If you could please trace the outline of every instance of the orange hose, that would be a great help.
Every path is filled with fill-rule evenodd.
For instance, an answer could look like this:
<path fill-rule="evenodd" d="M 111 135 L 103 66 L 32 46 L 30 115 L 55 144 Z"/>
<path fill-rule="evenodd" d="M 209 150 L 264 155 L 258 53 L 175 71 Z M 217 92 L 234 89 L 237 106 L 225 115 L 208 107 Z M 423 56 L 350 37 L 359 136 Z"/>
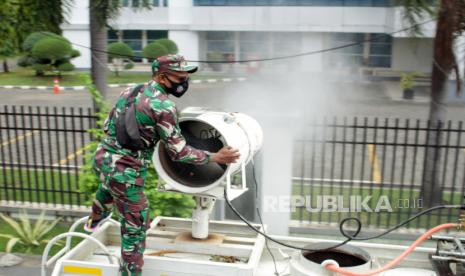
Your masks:
<path fill-rule="evenodd" d="M 373 275 L 378 274 L 391 268 L 396 265 L 401 261 L 409 254 L 420 244 L 424 241 L 428 239 L 435 233 L 445 229 L 452 228 L 456 228 L 460 226 L 460 224 L 452 223 L 445 223 L 447 224 L 442 224 L 435 227 L 426 232 L 422 235 L 413 243 L 400 255 L 396 258 L 384 266 L 375 270 L 368 272 L 354 272 L 348 271 L 342 268 L 337 267 L 336 265 L 330 264 L 326 265 L 325 268 L 333 272 L 339 273 L 339 274 L 347 276 L 369 276 Z"/>

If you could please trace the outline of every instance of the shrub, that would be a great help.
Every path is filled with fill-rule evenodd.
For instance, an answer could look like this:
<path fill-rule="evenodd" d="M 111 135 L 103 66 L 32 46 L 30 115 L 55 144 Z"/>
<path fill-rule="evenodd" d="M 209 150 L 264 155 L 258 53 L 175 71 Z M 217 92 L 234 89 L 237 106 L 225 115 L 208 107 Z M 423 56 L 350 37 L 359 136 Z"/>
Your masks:
<path fill-rule="evenodd" d="M 215 51 L 213 52 L 209 52 L 207 55 L 207 60 L 210 61 L 222 61 L 224 60 L 223 55 L 221 52 Z M 212 63 L 210 64 L 209 64 L 214 71 L 220 71 L 222 68 L 222 64 L 220 63 Z"/>
<path fill-rule="evenodd" d="M 400 85 L 402 89 L 402 90 L 411 89 L 416 85 L 415 78 L 423 76 L 423 74 L 415 71 L 408 73 L 401 73 L 401 78 Z"/>
<path fill-rule="evenodd" d="M 156 42 L 152 42 L 144 47 L 143 52 L 143 56 L 151 61 L 161 56 L 167 55 L 169 53 L 165 46 L 162 45 Z"/>
<path fill-rule="evenodd" d="M 165 38 L 161 39 L 158 39 L 154 41 L 154 42 L 159 44 L 165 47 L 167 50 L 169 54 L 177 54 L 178 52 L 178 48 L 175 42 L 172 40 Z"/>
<path fill-rule="evenodd" d="M 117 43 L 112 43 L 108 45 L 108 54 L 110 59 L 112 63 L 112 71 L 116 74 L 114 75 L 119 76 L 119 72 L 120 72 L 126 69 L 130 69 L 133 67 L 133 63 L 130 59 L 129 56 L 133 56 L 133 51 L 128 45 L 124 43 L 116 42 Z"/>
<path fill-rule="evenodd" d="M 70 71 L 74 69 L 74 67 L 70 62 L 71 59 L 80 55 L 80 52 L 72 48 L 70 42 L 66 39 L 56 34 L 45 32 L 36 32 L 27 37 L 23 44 L 24 56 L 18 60 L 18 65 L 22 67 L 31 67 L 36 71 L 36 75 L 44 75 L 46 71 L 53 71 L 59 74 L 63 71 Z"/>
<path fill-rule="evenodd" d="M 61 37 L 55 33 L 47 32 L 43 31 L 45 32 L 36 32 L 29 35 L 25 40 L 22 45 L 22 50 L 25 52 L 31 52 L 34 45 L 39 41 L 45 38 L 56 38 L 60 39 Z"/>
<path fill-rule="evenodd" d="M 32 57 L 38 59 L 50 60 L 50 64 L 54 64 L 58 60 L 65 59 L 71 57 L 71 52 L 72 48 L 69 42 L 60 39 L 52 38 L 44 38 L 39 41 L 33 46 L 32 51 Z"/>
<path fill-rule="evenodd" d="M 61 64 L 57 66 L 58 71 L 64 72 L 67 71 L 71 71 L 75 69 L 74 65 L 68 62 Z"/>
<path fill-rule="evenodd" d="M 26 212 L 24 210 L 19 217 L 19 223 L 10 217 L 0 213 L 0 217 L 16 232 L 13 234 L 0 234 L 0 237 L 9 239 L 6 248 L 5 252 L 11 252 L 14 247 L 18 244 L 23 245 L 26 249 L 26 253 L 30 253 L 34 248 L 39 247 L 41 243 L 46 243 L 50 240 L 45 239 L 46 235 L 54 228 L 59 221 L 59 219 L 52 222 L 45 221 L 45 212 L 42 212 L 38 219 L 34 225 L 32 225 Z"/>

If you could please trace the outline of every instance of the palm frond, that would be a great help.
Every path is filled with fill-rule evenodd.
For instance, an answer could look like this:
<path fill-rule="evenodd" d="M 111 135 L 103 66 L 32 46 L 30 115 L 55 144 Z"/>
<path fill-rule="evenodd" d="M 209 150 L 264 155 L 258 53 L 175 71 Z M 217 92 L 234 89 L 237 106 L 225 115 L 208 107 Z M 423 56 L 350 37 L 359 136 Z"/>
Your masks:
<path fill-rule="evenodd" d="M 13 248 L 17 243 L 21 243 L 20 239 L 18 238 L 11 238 L 8 242 L 5 249 L 6 252 L 9 253 L 11 252 Z"/>
<path fill-rule="evenodd" d="M 424 17 L 431 17 L 437 15 L 437 1 L 425 0 L 397 0 L 397 5 L 402 6 L 403 10 L 402 12 L 403 20 L 407 22 L 408 26 L 412 26 L 412 29 L 410 30 L 411 34 L 416 35 L 422 35 L 421 26 L 417 24 L 427 19 Z"/>
<path fill-rule="evenodd" d="M 41 231 L 37 234 L 36 239 L 39 240 L 40 240 L 53 229 L 60 220 L 61 219 L 56 219 L 56 220 L 50 223 L 50 225 L 45 225 Z"/>
<path fill-rule="evenodd" d="M 21 223 L 23 231 L 28 240 L 32 241 L 33 239 L 31 224 L 30 223 L 28 214 L 23 210 L 19 216 L 19 219 Z"/>
<path fill-rule="evenodd" d="M 43 211 L 39 216 L 34 226 L 33 233 L 32 231 L 33 236 L 37 236 L 37 234 L 41 231 L 44 226 L 45 216 L 45 211 Z"/>
<path fill-rule="evenodd" d="M 24 232 L 21 228 L 20 224 L 11 218 L 11 217 L 3 215 L 4 214 L 0 213 L 0 218 L 1 218 L 11 227 L 12 227 L 20 238 L 26 240 L 27 238 Z"/>
<path fill-rule="evenodd" d="M 8 234 L 1 234 L 0 232 L 0 238 L 10 239 L 15 238 L 15 236 Z"/>

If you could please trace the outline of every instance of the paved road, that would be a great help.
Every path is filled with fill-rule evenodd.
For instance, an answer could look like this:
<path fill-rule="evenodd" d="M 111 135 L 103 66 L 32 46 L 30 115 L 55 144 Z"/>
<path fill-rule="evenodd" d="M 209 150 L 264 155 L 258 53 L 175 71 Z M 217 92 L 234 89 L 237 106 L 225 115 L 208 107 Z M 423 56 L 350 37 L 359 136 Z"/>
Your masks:
<path fill-rule="evenodd" d="M 299 119 L 305 119 L 305 115 L 312 114 L 334 116 L 358 116 L 423 119 L 427 118 L 429 104 L 424 102 L 406 102 L 392 100 L 383 83 L 341 83 L 337 84 L 311 80 L 297 82 L 291 79 L 287 83 L 282 79 L 269 79 L 263 78 L 259 80 L 253 78 L 243 82 L 192 84 L 187 94 L 181 98 L 175 100 L 180 108 L 188 106 L 201 106 L 256 113 L 297 113 Z M 91 99 L 87 91 L 65 91 L 59 95 L 55 95 L 50 91 L 28 90 L 12 90 L 0 89 L 1 105 L 20 105 L 70 107 L 92 107 Z M 454 120 L 462 120 L 465 116 L 464 104 L 451 104 L 448 108 L 448 118 Z M 109 101 L 114 102 L 122 88 L 110 88 L 109 93 Z"/>
<path fill-rule="evenodd" d="M 368 117 L 371 123 L 378 116 L 380 125 L 384 124 L 384 118 L 389 118 L 392 126 L 395 118 L 400 118 L 403 125 L 405 119 L 426 119 L 429 107 L 425 96 L 420 96 L 418 101 L 401 101 L 393 100 L 391 91 L 387 91 L 388 86 L 383 83 L 332 83 L 326 80 L 302 79 L 286 79 L 287 76 L 279 76 L 272 78 L 250 79 L 242 82 L 193 84 L 187 94 L 179 99 L 174 98 L 180 109 L 189 106 L 200 106 L 248 113 L 259 118 L 267 114 L 286 116 L 298 121 L 298 132 L 304 131 L 303 138 L 311 138 L 312 130 L 309 126 L 312 116 L 328 116 L 328 121 L 332 122 L 332 116 L 338 116 L 341 123 L 342 117 L 347 116 L 349 123 L 353 122 L 353 116 L 359 116 L 359 123 L 363 123 L 363 117 Z M 402 177 L 410 181 L 415 173 L 414 183 L 421 180 L 420 161 L 413 168 L 414 149 L 401 147 L 359 146 L 352 148 L 349 144 L 345 150 L 338 146 L 327 145 L 324 154 L 320 145 L 314 152 L 308 144 L 304 149 L 302 144 L 297 144 L 294 148 L 294 176 L 325 178 L 332 177 L 345 179 L 349 178 L 352 171 L 356 179 L 380 182 L 406 182 Z M 91 99 L 87 91 L 66 91 L 56 96 L 50 91 L 0 90 L 3 105 L 22 105 L 91 108 Z M 71 154 L 71 159 L 63 164 L 70 165 L 78 164 L 80 160 L 73 153 L 87 143 L 78 135 L 69 134 L 68 138 L 61 136 L 41 137 L 45 142 L 51 144 L 51 148 L 45 151 L 45 163 L 56 164 Z M 465 113 L 465 104 L 455 103 L 448 107 L 448 118 L 454 121 L 463 120 Z M 465 152 L 456 153 L 451 151 L 445 164 L 449 171 L 454 168 L 455 159 L 458 155 L 458 168 L 464 168 Z M 381 131 L 377 133 L 377 142 L 385 140 L 393 142 L 395 138 L 399 144 L 406 139 L 405 133 L 399 132 L 397 139 L 392 131 L 385 137 Z M 114 102 L 122 88 L 109 89 L 109 101 Z M 40 139 L 39 135 L 35 134 L 13 142 L 22 145 L 30 139 Z M 369 142 L 374 140 L 373 131 L 369 130 L 366 134 Z M 356 138 L 359 142 L 364 134 L 362 130 L 357 130 Z M 410 143 L 415 143 L 415 137 L 411 132 L 407 138 Z M 312 172 L 311 166 L 313 156 L 316 156 L 316 165 Z M 56 144 L 61 145 L 61 156 L 56 156 L 57 150 Z M 415 158 L 422 160 L 423 151 L 419 150 Z M 451 182 L 452 172 L 448 172 L 446 182 Z M 342 140 L 342 131 L 338 130 L 336 137 Z M 407 157 L 406 166 L 401 161 L 405 153 Z M 456 180 L 461 182 L 463 173 L 459 173 Z M 77 139 L 78 147 L 73 147 L 73 139 Z M 325 139 L 331 139 L 332 132 L 328 132 Z M 17 138 L 16 133 L 10 133 L 12 139 Z M 452 136 L 450 144 L 457 144 Z M 400 173 L 405 168 L 405 177 Z M 351 131 L 345 139 L 352 137 Z M 355 167 L 351 169 L 351 163 L 356 163 Z M 27 160 L 28 156 L 22 156 L 23 160 Z M 326 155 L 323 163 L 322 154 Z M 4 133 L 2 141 L 7 137 Z M 323 137 L 320 132 L 317 137 Z M 53 156 L 47 153 L 52 152 Z"/>

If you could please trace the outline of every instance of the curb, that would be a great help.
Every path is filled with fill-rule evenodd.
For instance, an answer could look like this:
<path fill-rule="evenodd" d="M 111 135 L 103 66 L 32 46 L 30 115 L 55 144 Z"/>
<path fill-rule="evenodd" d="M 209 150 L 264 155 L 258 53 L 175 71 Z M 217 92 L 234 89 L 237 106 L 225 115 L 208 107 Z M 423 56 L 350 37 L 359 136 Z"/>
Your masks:
<path fill-rule="evenodd" d="M 193 80 L 191 82 L 192 84 L 209 83 L 230 82 L 235 81 L 241 82 L 247 80 L 247 79 L 243 77 L 238 77 L 240 78 L 227 78 L 215 79 Z M 35 90 L 53 90 L 53 86 L 32 86 L 24 85 L 20 86 L 12 85 L 0 85 L 0 90 L 1 88 L 6 89 L 12 89 Z M 60 86 L 60 90 L 85 90 L 85 86 Z M 136 83 L 127 83 L 123 84 L 109 84 L 108 87 L 113 88 L 123 87 L 127 87 L 136 85 Z"/>

